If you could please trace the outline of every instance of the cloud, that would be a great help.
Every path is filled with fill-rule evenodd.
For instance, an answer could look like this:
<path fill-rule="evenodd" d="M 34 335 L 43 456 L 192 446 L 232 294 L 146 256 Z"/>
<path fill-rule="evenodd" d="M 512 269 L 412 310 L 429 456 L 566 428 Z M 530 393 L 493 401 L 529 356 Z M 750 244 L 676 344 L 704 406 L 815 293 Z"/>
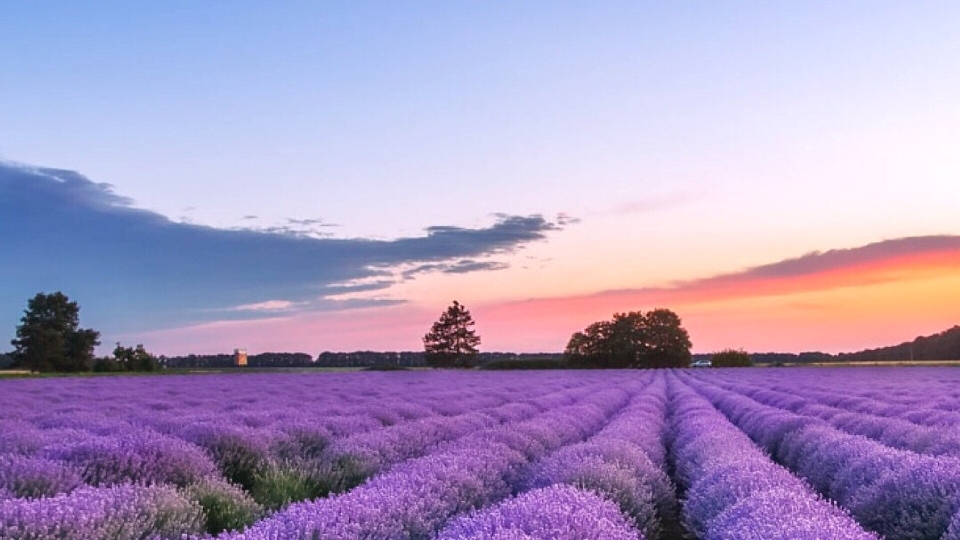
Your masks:
<path fill-rule="evenodd" d="M 231 228 L 234 230 L 286 235 L 294 237 L 309 238 L 328 238 L 334 235 L 326 229 L 338 227 L 340 225 L 328 223 L 321 219 L 309 218 L 311 219 L 298 219 L 288 218 L 282 224 L 266 225 L 250 225 Z M 260 219 L 255 215 L 246 215 L 241 218 L 245 221 L 250 221 Z"/>
<path fill-rule="evenodd" d="M 687 204 L 699 198 L 699 196 L 694 194 L 684 192 L 680 192 L 623 202 L 613 207 L 611 213 L 618 215 L 623 215 L 647 213 L 682 206 Z"/>
<path fill-rule="evenodd" d="M 5 269 L 0 294 L 2 305 L 19 306 L 39 291 L 61 290 L 82 304 L 85 324 L 95 327 L 110 326 L 126 331 L 216 320 L 217 311 L 232 310 L 233 316 L 260 315 L 270 311 L 305 309 L 331 310 L 368 305 L 394 305 L 405 300 L 386 298 L 353 298 L 336 300 L 335 296 L 388 288 L 392 281 L 401 279 L 396 270 L 411 265 L 442 265 L 445 271 L 463 272 L 495 269 L 498 263 L 476 263 L 474 259 L 512 252 L 528 243 L 542 240 L 561 227 L 539 216 L 498 215 L 490 227 L 430 226 L 422 236 L 383 240 L 356 238 L 320 238 L 298 233 L 291 228 L 329 227 L 320 220 L 291 220 L 285 230 L 222 229 L 173 221 L 156 213 L 134 207 L 132 201 L 115 193 L 110 185 L 93 182 L 78 172 L 0 163 L 0 261 Z M 15 327 L 14 313 L 0 323 Z"/>
<path fill-rule="evenodd" d="M 582 220 L 579 218 L 570 215 L 566 213 L 561 212 L 556 215 L 556 221 L 558 225 L 562 226 L 574 224 L 579 224 Z"/>
<path fill-rule="evenodd" d="M 297 303 L 286 300 L 269 300 L 265 301 L 226 308 L 230 311 L 246 311 L 269 312 L 283 312 L 292 310 L 305 304 L 303 303 Z"/>
<path fill-rule="evenodd" d="M 495 271 L 509 268 L 509 264 L 498 261 L 480 261 L 469 259 L 465 259 L 449 263 L 438 263 L 422 264 L 406 269 L 401 272 L 401 276 L 405 279 L 411 279 L 420 274 L 437 272 L 451 274 L 461 274 L 482 271 Z"/>
<path fill-rule="evenodd" d="M 853 248 L 808 253 L 802 256 L 746 269 L 741 271 L 675 284 L 671 287 L 653 291 L 664 293 L 700 295 L 704 297 L 751 296 L 791 293 L 897 280 L 924 270 L 956 265 L 960 256 L 960 236 L 938 235 L 886 240 Z"/>
<path fill-rule="evenodd" d="M 461 260 L 456 263 L 447 266 L 442 272 L 453 274 L 460 274 L 479 271 L 493 271 L 505 269 L 510 266 L 505 263 L 494 261 Z"/>

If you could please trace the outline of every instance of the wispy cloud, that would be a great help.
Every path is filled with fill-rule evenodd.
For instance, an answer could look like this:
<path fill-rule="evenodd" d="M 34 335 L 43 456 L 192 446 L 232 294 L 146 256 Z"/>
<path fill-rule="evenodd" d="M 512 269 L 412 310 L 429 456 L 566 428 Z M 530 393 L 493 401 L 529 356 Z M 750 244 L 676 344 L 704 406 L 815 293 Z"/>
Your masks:
<path fill-rule="evenodd" d="M 172 221 L 164 216 L 135 207 L 130 199 L 116 194 L 109 184 L 95 183 L 77 172 L 0 163 L 0 261 L 5 269 L 0 289 L 0 304 L 16 307 L 38 291 L 61 290 L 83 302 L 84 314 L 94 322 L 131 330 L 215 320 L 217 311 L 232 310 L 234 317 L 301 310 L 330 310 L 401 303 L 404 299 L 381 297 L 357 298 L 357 293 L 386 289 L 399 278 L 398 269 L 420 265 L 436 265 L 445 272 L 491 271 L 501 268 L 503 264 L 481 260 L 509 253 L 530 242 L 541 241 L 562 226 L 541 216 L 498 215 L 489 227 L 427 226 L 423 235 L 389 240 L 317 237 L 302 232 L 331 226 L 321 220 L 296 219 L 275 230 L 223 229 Z M 15 325 L 15 320 L 0 320 L 1 324 Z"/>
<path fill-rule="evenodd" d="M 678 192 L 661 195 L 657 195 L 639 199 L 625 201 L 613 207 L 609 213 L 617 215 L 624 215 L 648 213 L 677 207 L 686 205 L 700 198 L 700 196 L 696 194 L 688 192 Z"/>
<path fill-rule="evenodd" d="M 286 235 L 295 237 L 306 238 L 328 238 L 334 235 L 329 229 L 339 227 L 337 224 L 328 223 L 321 219 L 298 219 L 288 218 L 282 224 L 264 225 L 252 225 L 234 228 L 237 230 Z M 247 221 L 259 219 L 254 215 L 249 215 L 242 218 Z"/>
<path fill-rule="evenodd" d="M 228 311 L 243 311 L 266 312 L 286 312 L 306 304 L 304 303 L 297 303 L 286 300 L 268 300 L 266 301 L 241 305 L 227 308 Z"/>
<path fill-rule="evenodd" d="M 433 273 L 461 274 L 480 271 L 492 271 L 501 270 L 509 268 L 509 264 L 499 261 L 481 261 L 470 259 L 462 259 L 462 260 L 446 263 L 437 263 L 421 264 L 405 269 L 401 272 L 401 276 L 405 279 L 411 279 L 420 274 Z"/>

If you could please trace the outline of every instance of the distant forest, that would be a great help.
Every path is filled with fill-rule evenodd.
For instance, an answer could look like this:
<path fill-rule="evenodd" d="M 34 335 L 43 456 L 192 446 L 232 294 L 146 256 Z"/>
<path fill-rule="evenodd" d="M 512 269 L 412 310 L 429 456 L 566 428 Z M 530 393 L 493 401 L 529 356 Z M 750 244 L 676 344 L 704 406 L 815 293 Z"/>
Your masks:
<path fill-rule="evenodd" d="M 382 367 L 387 366 L 410 367 L 426 367 L 424 352 L 391 352 L 357 351 L 355 352 L 322 352 L 315 358 L 306 353 L 265 353 L 248 356 L 248 367 Z M 219 368 L 234 366 L 234 354 L 218 354 L 216 355 L 194 355 L 170 357 L 160 357 L 160 363 L 169 368 Z M 478 354 L 478 364 L 483 365 L 491 362 L 508 360 L 517 361 L 560 360 L 563 356 L 559 353 L 514 353 L 482 352 Z"/>
<path fill-rule="evenodd" d="M 896 361 L 919 360 L 960 360 L 960 326 L 954 326 L 948 330 L 928 336 L 918 337 L 912 341 L 893 346 L 865 350 L 854 353 L 844 353 L 837 356 L 839 361 Z"/>
<path fill-rule="evenodd" d="M 834 355 L 821 352 L 785 353 L 768 352 L 760 353 L 749 353 L 754 364 L 778 365 L 852 361 L 876 362 L 891 361 L 905 361 L 960 360 L 960 325 L 929 336 L 921 336 L 911 341 L 891 346 Z M 421 367 L 426 365 L 423 352 L 387 352 L 360 351 L 356 352 L 324 352 L 315 357 L 307 353 L 265 353 L 248 356 L 248 366 L 256 368 L 277 367 L 381 367 L 386 366 Z M 234 356 L 230 354 L 194 355 L 168 357 L 160 356 L 160 364 L 168 368 L 221 368 L 234 366 Z M 560 362 L 564 356 L 560 353 L 516 354 L 512 353 L 482 352 L 478 356 L 478 365 L 484 365 L 493 362 Z M 0 369 L 9 367 L 13 359 L 5 354 L 0 354 Z M 712 354 L 693 354 L 693 360 L 709 360 Z"/>
<path fill-rule="evenodd" d="M 960 360 L 960 326 L 955 326 L 942 332 L 928 336 L 921 336 L 911 341 L 891 346 L 834 355 L 820 352 L 806 352 L 798 354 L 780 353 L 751 353 L 751 358 L 755 364 L 800 364 L 820 362 L 875 362 Z M 695 360 L 699 358 L 709 359 L 710 355 L 694 355 Z"/>

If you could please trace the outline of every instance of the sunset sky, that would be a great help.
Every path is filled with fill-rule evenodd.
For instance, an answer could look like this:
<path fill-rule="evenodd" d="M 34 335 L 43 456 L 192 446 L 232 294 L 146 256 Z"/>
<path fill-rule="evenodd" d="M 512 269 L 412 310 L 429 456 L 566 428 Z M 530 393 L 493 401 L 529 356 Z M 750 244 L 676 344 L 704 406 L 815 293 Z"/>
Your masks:
<path fill-rule="evenodd" d="M 960 324 L 960 7 L 956 1 L 770 2 L 80 2 L 65 4 L 17 2 L 0 7 L 0 350 L 6 351 L 28 299 L 38 292 L 62 291 L 81 304 L 81 325 L 101 331 L 104 345 L 141 343 L 157 354 L 284 351 L 417 350 L 431 323 L 455 298 L 472 311 L 485 351 L 561 351 L 572 333 L 615 312 L 669 308 L 679 313 L 698 353 L 731 347 L 757 351 L 848 351 L 897 343 Z"/>

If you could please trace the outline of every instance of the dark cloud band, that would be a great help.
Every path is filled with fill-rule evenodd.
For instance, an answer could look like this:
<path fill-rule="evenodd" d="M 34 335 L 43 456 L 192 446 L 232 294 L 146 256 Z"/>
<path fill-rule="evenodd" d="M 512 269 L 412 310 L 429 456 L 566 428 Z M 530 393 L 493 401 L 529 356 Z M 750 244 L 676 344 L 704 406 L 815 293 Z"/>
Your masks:
<path fill-rule="evenodd" d="M 6 270 L 0 289 L 2 305 L 18 306 L 38 291 L 61 290 L 83 301 L 85 313 L 92 313 L 100 322 L 128 330 L 212 320 L 220 310 L 270 301 L 285 301 L 312 309 L 341 309 L 381 302 L 397 303 L 398 299 L 338 300 L 334 296 L 388 288 L 394 279 L 403 279 L 396 269 L 417 266 L 455 273 L 501 269 L 504 263 L 475 260 L 512 251 L 527 243 L 541 240 L 560 226 L 539 216 L 498 215 L 491 227 L 428 226 L 424 236 L 384 240 L 314 237 L 293 231 L 231 230 L 174 222 L 164 216 L 134 207 L 130 199 L 116 195 L 110 185 L 95 183 L 77 172 L 0 163 L 0 257 Z M 294 226 L 322 226 L 321 220 L 291 221 Z M 12 328 L 16 311 L 0 320 Z"/>

